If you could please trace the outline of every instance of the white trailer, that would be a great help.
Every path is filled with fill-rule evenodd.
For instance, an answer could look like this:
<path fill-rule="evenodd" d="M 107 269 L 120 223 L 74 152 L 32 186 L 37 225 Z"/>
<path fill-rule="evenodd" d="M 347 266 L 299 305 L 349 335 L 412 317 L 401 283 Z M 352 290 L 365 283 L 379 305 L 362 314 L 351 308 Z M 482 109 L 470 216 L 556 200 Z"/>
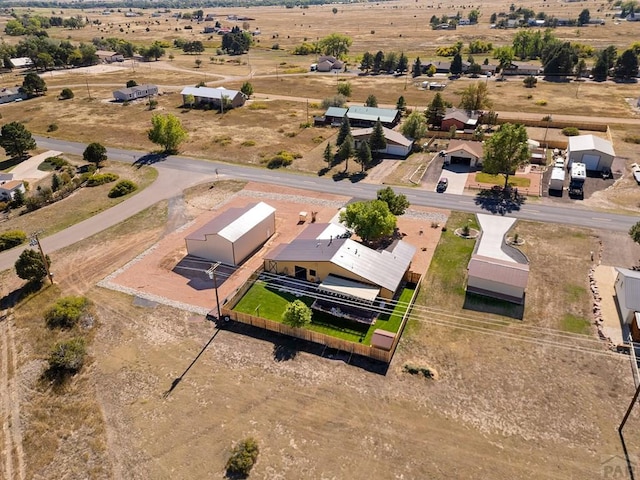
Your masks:
<path fill-rule="evenodd" d="M 557 190 L 562 191 L 564 187 L 565 176 L 565 172 L 564 168 L 553 168 L 552 171 L 549 183 L 549 190 Z"/>

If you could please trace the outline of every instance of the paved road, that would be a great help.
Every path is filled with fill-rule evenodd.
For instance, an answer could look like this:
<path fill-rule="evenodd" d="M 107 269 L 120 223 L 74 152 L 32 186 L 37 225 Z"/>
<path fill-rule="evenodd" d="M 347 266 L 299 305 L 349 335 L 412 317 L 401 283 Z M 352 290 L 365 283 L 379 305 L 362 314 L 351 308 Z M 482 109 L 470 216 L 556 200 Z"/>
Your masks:
<path fill-rule="evenodd" d="M 171 198 L 181 193 L 187 187 L 216 178 L 216 171 L 225 178 L 234 178 L 272 184 L 276 190 L 279 185 L 313 191 L 353 196 L 362 199 L 375 198 L 379 185 L 361 183 L 353 184 L 346 180 L 336 182 L 329 178 L 297 175 L 286 171 L 274 171 L 177 156 L 170 156 L 154 164 L 160 174 L 156 182 L 140 193 L 110 209 L 58 233 L 42 239 L 43 248 L 48 252 L 52 252 L 95 234 L 124 220 L 161 200 Z M 633 216 L 591 211 L 584 208 L 563 205 L 555 206 L 525 203 L 519 207 L 507 205 L 503 210 L 494 203 L 481 205 L 475 196 L 443 194 L 418 189 L 394 187 L 395 191 L 404 193 L 412 204 L 475 213 L 489 213 L 496 210 L 504 215 L 520 219 L 574 225 L 584 227 L 625 232 L 639 219 Z M 41 137 L 35 137 L 40 148 L 55 150 L 80 155 L 84 152 L 85 144 Z M 131 163 L 145 156 L 146 152 L 114 148 L 107 148 L 109 159 Z M 11 268 L 22 250 L 18 248 L 0 254 L 0 271 Z"/>

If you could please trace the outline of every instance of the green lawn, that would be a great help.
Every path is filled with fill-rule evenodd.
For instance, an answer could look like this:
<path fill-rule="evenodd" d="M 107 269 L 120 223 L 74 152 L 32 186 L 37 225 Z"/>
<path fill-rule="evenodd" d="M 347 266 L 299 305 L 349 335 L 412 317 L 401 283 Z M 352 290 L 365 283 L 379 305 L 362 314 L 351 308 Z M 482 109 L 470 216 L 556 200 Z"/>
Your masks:
<path fill-rule="evenodd" d="M 369 345 L 374 331 L 379 328 L 388 331 L 397 332 L 408 305 L 397 305 L 391 314 L 383 315 L 371 326 L 338 318 L 322 312 L 314 311 L 311 324 L 304 328 L 352 342 Z M 258 280 L 246 293 L 233 310 L 257 316 L 278 322 L 282 322 L 282 315 L 288 303 L 298 299 L 302 301 L 308 306 L 313 305 L 314 299 L 310 297 L 297 297 L 291 294 L 267 288 L 266 283 Z M 405 288 L 400 297 L 400 302 L 409 303 L 415 288 Z"/>
<path fill-rule="evenodd" d="M 573 333 L 584 334 L 590 334 L 590 322 L 581 317 L 570 314 L 565 314 L 562 319 L 560 324 L 560 328 L 564 331 Z"/>
<path fill-rule="evenodd" d="M 496 185 L 503 186 L 505 181 L 504 176 L 499 174 L 495 175 L 491 175 L 483 172 L 477 172 L 475 178 L 476 182 Z M 530 185 L 530 179 L 525 177 L 509 176 L 509 185 L 516 187 L 528 188 Z"/>
<path fill-rule="evenodd" d="M 415 291 L 415 287 L 406 287 L 401 294 L 397 304 L 391 314 L 386 314 L 380 315 L 374 323 L 369 329 L 363 343 L 369 345 L 374 331 L 379 329 L 395 333 L 398 332 L 404 315 L 407 310 L 412 297 Z"/>
<path fill-rule="evenodd" d="M 424 287 L 421 291 L 421 295 L 428 305 L 447 307 L 458 305 L 462 306 L 465 296 L 465 281 L 466 269 L 475 245 L 475 240 L 458 237 L 453 233 L 456 229 L 468 225 L 472 228 L 478 228 L 475 215 L 453 212 L 449 218 L 446 225 L 447 231 L 443 232 L 435 251 L 428 271 L 424 280 Z M 421 305 L 426 303 L 422 300 Z"/>

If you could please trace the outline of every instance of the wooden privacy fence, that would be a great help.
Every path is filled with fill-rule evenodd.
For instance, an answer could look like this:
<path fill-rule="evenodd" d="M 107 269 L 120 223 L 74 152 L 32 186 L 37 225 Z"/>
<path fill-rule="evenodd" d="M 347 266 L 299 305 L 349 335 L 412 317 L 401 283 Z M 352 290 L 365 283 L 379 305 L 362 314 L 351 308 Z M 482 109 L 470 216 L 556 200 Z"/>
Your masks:
<path fill-rule="evenodd" d="M 323 345 L 327 347 L 389 363 L 393 357 L 402 333 L 412 310 L 415 299 L 419 291 L 422 279 L 421 275 L 409 271 L 410 279 L 416 279 L 416 288 L 402 319 L 401 324 L 395 336 L 391 349 L 387 350 L 368 345 L 353 342 L 303 328 L 296 328 L 282 323 L 245 313 L 232 310 L 239 301 L 255 282 L 264 269 L 260 268 L 253 273 L 250 277 L 230 298 L 226 299 L 221 308 L 222 316 L 237 322 L 296 338 Z"/>
<path fill-rule="evenodd" d="M 550 121 L 542 120 L 520 119 L 507 119 L 498 117 L 497 124 L 512 123 L 516 123 L 531 127 L 561 129 L 568 127 L 575 127 L 579 129 L 593 131 L 606 132 L 608 128 L 608 124 L 599 123 L 568 121 L 557 120 L 553 119 Z"/>

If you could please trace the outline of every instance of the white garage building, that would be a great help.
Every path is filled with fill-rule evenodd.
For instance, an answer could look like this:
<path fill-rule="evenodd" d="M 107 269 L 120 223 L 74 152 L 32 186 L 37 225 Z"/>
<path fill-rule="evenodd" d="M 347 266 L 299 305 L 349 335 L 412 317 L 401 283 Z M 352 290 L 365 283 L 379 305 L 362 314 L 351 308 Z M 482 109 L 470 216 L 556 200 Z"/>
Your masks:
<path fill-rule="evenodd" d="M 611 170 L 612 164 L 615 157 L 615 153 L 612 143 L 600 137 L 592 135 L 581 135 L 569 137 L 568 152 L 568 164 L 570 167 L 573 162 L 584 163 L 588 171 L 602 171 Z"/>
<path fill-rule="evenodd" d="M 212 261 L 216 261 L 231 265 L 237 265 L 241 263 L 253 252 L 263 245 L 275 232 L 275 208 L 263 202 L 239 208 L 231 208 L 221 214 L 199 229 L 188 235 L 185 239 L 189 255 L 200 257 Z"/>

